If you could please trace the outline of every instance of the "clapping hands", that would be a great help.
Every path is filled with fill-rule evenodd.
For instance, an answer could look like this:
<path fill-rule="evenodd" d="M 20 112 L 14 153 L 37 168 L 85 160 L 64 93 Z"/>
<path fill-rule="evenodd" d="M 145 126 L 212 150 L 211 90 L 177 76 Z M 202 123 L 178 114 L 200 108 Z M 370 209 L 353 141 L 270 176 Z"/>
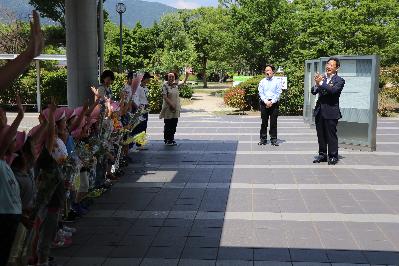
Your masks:
<path fill-rule="evenodd" d="M 323 79 L 323 76 L 318 72 L 317 72 L 314 77 L 314 82 L 315 80 L 316 85 L 319 85 L 321 81 L 322 83 Z"/>

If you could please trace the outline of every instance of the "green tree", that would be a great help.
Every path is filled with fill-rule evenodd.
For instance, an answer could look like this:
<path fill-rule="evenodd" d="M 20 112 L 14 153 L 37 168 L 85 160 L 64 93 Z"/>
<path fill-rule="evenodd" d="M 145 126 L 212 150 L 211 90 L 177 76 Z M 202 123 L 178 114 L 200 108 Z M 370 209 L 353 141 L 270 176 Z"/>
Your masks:
<path fill-rule="evenodd" d="M 42 16 L 52 19 L 54 21 L 58 22 L 63 26 L 61 27 L 65 28 L 65 0 L 29 0 L 29 3 L 33 6 L 40 12 Z"/>
<path fill-rule="evenodd" d="M 233 45 L 233 49 L 234 53 L 237 57 L 235 68 L 239 70 L 250 70 L 261 71 L 267 63 L 278 61 L 282 58 L 287 58 L 290 52 L 289 48 L 292 41 L 293 27 L 293 22 L 289 19 L 292 12 L 292 6 L 287 0 L 274 0 L 276 1 L 262 0 L 255 1 L 247 0 L 237 0 L 235 1 L 220 1 L 220 3 L 227 7 L 231 15 L 234 27 L 230 31 L 231 36 L 234 40 Z"/>
<path fill-rule="evenodd" d="M 209 62 L 212 61 L 220 63 L 220 68 L 213 70 L 218 72 L 225 71 L 225 64 L 222 63 L 230 60 L 229 47 L 231 37 L 229 33 L 229 28 L 231 25 L 230 17 L 226 9 L 208 7 L 210 8 L 201 8 L 191 11 L 183 13 L 182 14 L 186 29 L 193 41 L 196 54 L 196 61 L 195 63 L 201 71 L 201 75 L 204 83 L 204 88 L 207 88 L 207 75 Z M 218 65 L 214 63 L 214 67 Z"/>
<path fill-rule="evenodd" d="M 180 13 L 170 13 L 162 17 L 159 24 L 159 36 L 160 40 L 163 44 L 163 49 L 159 49 L 153 56 L 153 62 L 158 62 L 159 65 L 157 70 L 161 72 L 170 71 L 174 71 L 179 72 L 183 67 L 192 65 L 196 57 L 194 45 L 188 33 L 186 32 L 182 18 Z"/>

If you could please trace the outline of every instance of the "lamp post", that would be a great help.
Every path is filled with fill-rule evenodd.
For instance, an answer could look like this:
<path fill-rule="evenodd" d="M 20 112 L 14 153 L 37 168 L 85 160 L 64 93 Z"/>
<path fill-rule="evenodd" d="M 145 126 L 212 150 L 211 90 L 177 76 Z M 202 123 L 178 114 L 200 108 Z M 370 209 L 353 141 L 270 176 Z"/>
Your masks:
<path fill-rule="evenodd" d="M 122 71 L 122 14 L 126 11 L 126 7 L 124 3 L 120 2 L 116 4 L 116 12 L 119 13 L 120 17 L 120 52 L 119 69 L 119 73 L 123 72 Z"/>

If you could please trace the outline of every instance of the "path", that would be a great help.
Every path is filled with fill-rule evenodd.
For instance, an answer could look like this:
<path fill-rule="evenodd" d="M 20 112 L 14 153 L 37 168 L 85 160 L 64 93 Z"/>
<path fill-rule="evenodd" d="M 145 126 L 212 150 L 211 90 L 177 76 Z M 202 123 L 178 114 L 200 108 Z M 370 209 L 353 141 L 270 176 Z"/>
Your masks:
<path fill-rule="evenodd" d="M 379 120 L 377 133 L 378 151 L 373 153 L 341 150 L 342 159 L 337 166 L 317 165 L 311 163 L 317 147 L 315 131 L 303 124 L 301 117 L 279 117 L 279 137 L 282 142 L 280 147 L 256 145 L 258 138 L 259 117 L 226 116 L 218 117 L 209 115 L 193 116 L 185 113 L 179 121 L 176 147 L 164 147 L 162 140 L 163 123 L 154 115 L 150 115 L 149 132 L 151 140 L 149 150 L 130 154 L 135 163 L 125 169 L 126 176 L 102 197 L 96 200 L 89 214 L 76 223 L 78 230 L 72 247 L 53 251 L 58 261 L 65 265 L 282 265 L 399 265 L 399 259 L 399 138 L 399 120 Z"/>
<path fill-rule="evenodd" d="M 209 90 L 211 91 L 208 93 L 203 92 L 199 93 L 194 93 L 192 99 L 192 104 L 184 106 L 182 106 L 182 111 L 183 113 L 192 112 L 205 112 L 209 113 L 218 112 L 231 112 L 235 110 L 236 109 L 225 106 L 224 102 L 223 97 L 219 97 L 213 96 L 209 93 L 213 90 Z"/>

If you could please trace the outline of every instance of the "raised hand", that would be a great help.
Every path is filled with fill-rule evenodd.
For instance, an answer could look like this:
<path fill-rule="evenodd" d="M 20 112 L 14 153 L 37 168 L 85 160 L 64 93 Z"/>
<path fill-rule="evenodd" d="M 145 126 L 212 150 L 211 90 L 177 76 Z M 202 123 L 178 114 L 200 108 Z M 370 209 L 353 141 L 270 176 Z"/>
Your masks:
<path fill-rule="evenodd" d="M 18 113 L 18 115 L 22 115 L 23 117 L 25 110 L 25 106 L 22 106 L 21 99 L 19 95 L 17 95 L 16 98 L 16 102 Z"/>
<path fill-rule="evenodd" d="M 38 13 L 35 9 L 32 12 L 32 18 L 30 22 L 31 31 L 30 42 L 29 40 L 28 50 L 29 52 L 33 58 L 39 55 L 40 55 L 41 52 L 44 46 L 44 40 L 40 25 L 40 21 Z"/>
<path fill-rule="evenodd" d="M 320 82 L 323 81 L 323 76 L 318 72 L 317 72 L 314 77 L 314 82 L 315 80 L 316 85 L 319 85 Z"/>
<path fill-rule="evenodd" d="M 53 98 L 52 96 L 50 102 L 48 105 L 49 110 L 53 113 L 54 113 L 57 107 L 55 100 L 54 96 Z"/>
<path fill-rule="evenodd" d="M 186 67 L 185 69 L 185 73 L 188 74 L 192 74 L 193 72 L 192 68 L 190 67 Z"/>

